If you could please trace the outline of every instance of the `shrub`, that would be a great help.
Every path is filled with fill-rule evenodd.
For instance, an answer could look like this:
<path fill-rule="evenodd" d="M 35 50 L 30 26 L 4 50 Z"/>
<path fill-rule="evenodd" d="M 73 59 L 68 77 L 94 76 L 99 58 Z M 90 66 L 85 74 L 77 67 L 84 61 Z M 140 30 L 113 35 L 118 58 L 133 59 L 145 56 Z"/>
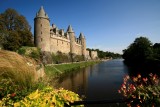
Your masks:
<path fill-rule="evenodd" d="M 131 106 L 136 107 L 134 106 L 141 107 L 154 107 L 160 105 L 160 93 L 159 78 L 156 74 L 154 75 L 151 73 L 148 78 L 146 77 L 144 78 L 143 79 L 139 73 L 137 77 L 130 78 L 129 76 L 125 76 L 124 79 L 124 81 L 120 89 L 121 90 L 118 90 L 122 95 L 128 99 L 129 99 L 129 103 L 128 106 L 131 107 Z"/>
<path fill-rule="evenodd" d="M 19 47 L 18 53 L 21 55 L 28 56 L 36 60 L 40 60 L 40 49 L 35 47 L 30 47 L 24 46 L 20 48 Z"/>
<path fill-rule="evenodd" d="M 6 102 L 8 102 L 8 105 L 12 106 L 14 105 L 16 107 L 22 106 L 31 107 L 48 107 L 52 106 L 59 107 L 64 107 L 66 103 L 68 106 L 69 104 L 69 102 L 79 101 L 81 100 L 78 95 L 73 92 L 67 90 L 61 89 L 54 89 L 50 87 L 47 87 L 42 90 L 37 90 L 33 92 L 29 95 L 24 98 L 24 99 L 20 101 L 15 103 L 10 100 L 11 99 L 11 95 L 10 94 L 5 98 L 3 98 L 0 102 L 0 106 L 5 106 Z"/>
<path fill-rule="evenodd" d="M 14 81 L 16 83 L 20 85 L 25 87 L 29 87 L 34 83 L 36 74 L 35 65 L 34 66 L 35 62 L 33 60 L 25 58 L 14 52 L 7 51 L 1 50 L 0 53 L 0 80 L 3 79 L 10 79 Z"/>

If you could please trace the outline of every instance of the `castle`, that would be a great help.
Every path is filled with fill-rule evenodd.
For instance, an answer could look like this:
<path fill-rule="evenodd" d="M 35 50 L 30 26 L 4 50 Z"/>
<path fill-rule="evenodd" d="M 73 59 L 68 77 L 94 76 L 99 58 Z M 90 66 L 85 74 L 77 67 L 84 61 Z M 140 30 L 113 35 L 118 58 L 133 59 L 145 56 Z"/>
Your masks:
<path fill-rule="evenodd" d="M 41 6 L 40 10 L 37 13 L 35 18 L 34 19 L 34 42 L 36 46 L 37 47 L 41 48 L 41 51 L 49 52 L 53 53 L 57 53 L 59 51 L 66 54 L 71 53 L 77 55 L 81 55 L 85 56 L 86 59 L 91 59 L 89 58 L 95 59 L 97 56 L 97 51 L 91 51 L 90 54 L 88 50 L 86 50 L 86 41 L 85 37 L 81 32 L 78 38 L 76 38 L 75 33 L 72 28 L 70 24 L 66 32 L 62 29 L 57 29 L 59 28 L 55 26 L 57 25 L 52 24 L 52 26 L 50 26 L 50 21 L 48 16 L 45 12 L 42 6 Z"/>

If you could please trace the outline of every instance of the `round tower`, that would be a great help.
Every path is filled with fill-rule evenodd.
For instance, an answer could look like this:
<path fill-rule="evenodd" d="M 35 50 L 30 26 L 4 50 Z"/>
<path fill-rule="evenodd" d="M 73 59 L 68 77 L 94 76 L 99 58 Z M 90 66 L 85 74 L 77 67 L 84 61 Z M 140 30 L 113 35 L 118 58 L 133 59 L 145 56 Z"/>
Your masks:
<path fill-rule="evenodd" d="M 48 15 L 46 14 L 42 6 L 41 7 L 37 14 L 36 13 L 36 17 L 34 19 L 34 42 L 36 47 L 41 48 L 41 51 L 44 51 L 49 52 L 50 50 L 50 23 Z"/>
<path fill-rule="evenodd" d="M 79 37 L 81 41 L 82 49 L 82 55 L 86 56 L 86 40 L 83 34 L 81 32 Z"/>
<path fill-rule="evenodd" d="M 67 30 L 68 34 L 69 34 L 70 42 L 70 52 L 73 54 L 75 54 L 75 34 L 70 24 Z"/>

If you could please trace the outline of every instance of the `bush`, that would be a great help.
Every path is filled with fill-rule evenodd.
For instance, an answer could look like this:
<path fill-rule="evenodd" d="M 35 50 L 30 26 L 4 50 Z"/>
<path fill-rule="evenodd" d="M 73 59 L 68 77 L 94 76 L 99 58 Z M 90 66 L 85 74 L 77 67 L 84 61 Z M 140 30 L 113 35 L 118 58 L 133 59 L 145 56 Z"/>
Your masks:
<path fill-rule="evenodd" d="M 5 98 L 3 98 L 0 102 L 0 106 L 6 106 L 6 102 L 8 102 L 8 105 L 17 107 L 22 106 L 33 107 L 37 106 L 35 107 L 47 107 L 45 106 L 49 107 L 51 106 L 60 107 L 64 107 L 66 103 L 68 106 L 70 102 L 79 101 L 81 100 L 78 95 L 73 92 L 66 90 L 62 89 L 56 90 L 58 89 L 54 89 L 50 87 L 47 87 L 42 90 L 37 90 L 33 92 L 29 95 L 24 98 L 24 99 L 20 101 L 15 103 L 10 100 L 11 99 L 11 95 L 10 94 Z"/>
<path fill-rule="evenodd" d="M 52 57 L 53 63 L 57 63 L 55 64 L 62 63 L 71 62 L 71 59 L 68 54 L 63 53 L 59 51 L 55 54 L 53 53 L 52 52 Z"/>
<path fill-rule="evenodd" d="M 149 76 L 149 78 L 146 77 L 144 78 L 143 79 L 139 73 L 137 77 L 130 78 L 129 76 L 125 76 L 124 79 L 124 81 L 119 91 L 119 93 L 120 93 L 129 100 L 129 102 L 128 107 L 132 107 L 130 106 L 136 107 L 134 106 L 139 107 L 154 107 L 160 105 L 160 93 L 159 78 L 156 74 L 154 75 L 151 73 Z"/>
<path fill-rule="evenodd" d="M 36 60 L 39 60 L 40 58 L 40 51 L 38 50 L 33 50 L 29 55 L 30 57 Z"/>
<path fill-rule="evenodd" d="M 36 72 L 35 68 L 36 68 L 34 64 L 36 63 L 33 60 L 25 58 L 14 52 L 7 51 L 1 50 L 0 53 L 0 80 L 3 79 L 10 79 L 17 83 L 18 84 L 25 87 L 30 87 L 35 80 Z"/>
<path fill-rule="evenodd" d="M 24 46 L 20 48 L 19 47 L 18 53 L 21 55 L 28 56 L 36 60 L 40 60 L 40 49 L 35 47 L 30 47 Z"/>

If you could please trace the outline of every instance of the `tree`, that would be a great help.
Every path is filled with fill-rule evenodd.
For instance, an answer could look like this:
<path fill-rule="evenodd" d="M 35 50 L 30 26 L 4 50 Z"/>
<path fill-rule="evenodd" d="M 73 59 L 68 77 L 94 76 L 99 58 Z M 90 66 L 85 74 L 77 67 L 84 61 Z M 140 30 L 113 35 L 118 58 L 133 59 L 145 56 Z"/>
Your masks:
<path fill-rule="evenodd" d="M 5 12 L 0 14 L 0 37 L 1 41 L 0 42 L 2 43 L 0 43 L 4 49 L 10 50 L 14 50 L 14 51 L 20 47 L 23 46 L 29 46 L 33 45 L 32 40 L 32 33 L 30 31 L 31 28 L 28 23 L 25 17 L 19 14 L 16 10 L 8 8 Z M 11 43 L 11 39 L 12 41 L 14 43 Z M 3 42 L 3 43 L 1 42 L 2 40 Z M 12 36 L 14 35 L 15 37 Z M 13 49 L 14 48 L 16 49 Z"/>
<path fill-rule="evenodd" d="M 5 38 L 5 40 L 3 44 L 4 49 L 11 50 L 12 51 L 16 51 L 20 46 L 20 39 L 17 32 L 11 31 L 9 31 Z"/>
<path fill-rule="evenodd" d="M 160 43 L 156 43 L 153 45 L 153 49 L 154 55 L 155 60 L 159 60 L 160 62 Z"/>
<path fill-rule="evenodd" d="M 148 38 L 144 37 L 138 37 L 140 38 L 136 38 L 134 42 L 132 44 L 131 43 L 127 49 L 123 50 L 123 55 L 122 57 L 126 60 L 124 61 L 128 64 L 132 64 L 136 65 L 139 64 L 137 65 L 142 64 L 144 64 L 147 60 L 148 59 L 152 58 L 153 53 L 152 48 L 152 44 L 150 40 Z"/>

